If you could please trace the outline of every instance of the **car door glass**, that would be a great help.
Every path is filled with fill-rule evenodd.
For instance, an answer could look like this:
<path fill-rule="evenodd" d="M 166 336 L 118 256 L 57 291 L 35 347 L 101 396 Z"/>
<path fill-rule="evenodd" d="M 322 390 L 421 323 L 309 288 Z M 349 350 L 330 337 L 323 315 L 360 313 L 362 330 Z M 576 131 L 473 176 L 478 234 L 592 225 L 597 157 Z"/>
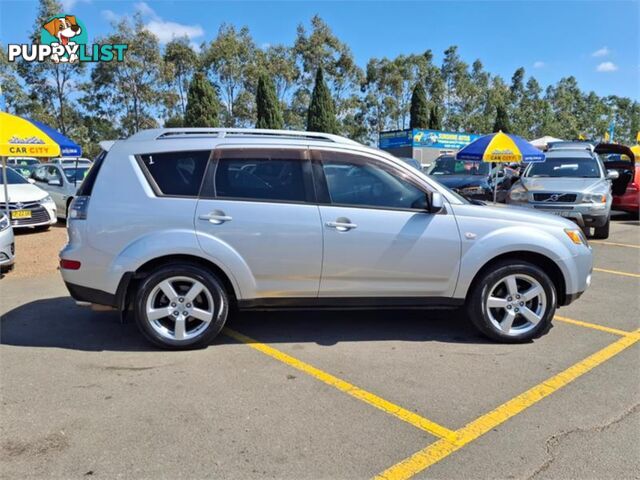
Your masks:
<path fill-rule="evenodd" d="M 160 193 L 165 195 L 194 197 L 198 195 L 208 160 L 211 152 L 207 150 L 202 151 L 184 151 L 150 154 L 140 156 L 142 167 L 152 179 Z"/>
<path fill-rule="evenodd" d="M 323 169 L 327 183 L 328 192 L 332 204 L 369 207 L 377 207 L 399 209 L 413 209 L 420 208 L 424 204 L 425 192 L 414 185 L 372 162 L 323 159 Z"/>
<path fill-rule="evenodd" d="M 302 162 L 298 159 L 285 159 L 264 156 L 252 157 L 251 153 L 247 153 L 247 158 L 219 158 L 215 175 L 215 186 L 216 196 L 220 198 L 229 198 L 255 200 L 300 202 L 305 201 L 305 188 Z"/>
<path fill-rule="evenodd" d="M 57 167 L 51 165 L 48 169 L 47 173 L 47 177 L 46 181 L 49 182 L 53 180 L 59 181 L 61 185 L 62 183 L 62 178 L 60 173 Z"/>

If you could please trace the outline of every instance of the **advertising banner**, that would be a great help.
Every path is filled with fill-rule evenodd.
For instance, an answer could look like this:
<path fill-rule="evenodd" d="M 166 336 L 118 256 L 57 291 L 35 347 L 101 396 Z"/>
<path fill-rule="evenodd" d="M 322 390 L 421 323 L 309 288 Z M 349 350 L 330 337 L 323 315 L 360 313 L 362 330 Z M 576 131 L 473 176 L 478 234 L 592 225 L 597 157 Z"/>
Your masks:
<path fill-rule="evenodd" d="M 458 132 L 453 132 L 424 129 L 409 129 L 395 131 L 381 132 L 379 136 L 379 148 L 384 149 L 406 147 L 425 147 L 450 150 L 458 150 L 480 137 L 480 135 Z"/>

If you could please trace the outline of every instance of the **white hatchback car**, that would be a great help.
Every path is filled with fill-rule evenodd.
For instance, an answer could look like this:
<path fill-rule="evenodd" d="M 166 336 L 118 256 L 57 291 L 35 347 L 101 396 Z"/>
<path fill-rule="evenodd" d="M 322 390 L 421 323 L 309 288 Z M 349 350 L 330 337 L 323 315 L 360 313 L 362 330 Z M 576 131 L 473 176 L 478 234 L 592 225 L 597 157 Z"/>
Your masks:
<path fill-rule="evenodd" d="M 17 172 L 11 168 L 7 166 L 7 176 L 9 203 L 9 210 L 8 214 L 11 225 L 15 228 L 32 227 L 42 227 L 47 228 L 51 225 L 57 222 L 56 206 L 52 198 L 48 193 L 34 185 Z M 0 188 L 0 208 L 5 210 L 5 197 L 4 188 Z M 0 178 L 2 178 L 2 170 L 0 167 Z"/>

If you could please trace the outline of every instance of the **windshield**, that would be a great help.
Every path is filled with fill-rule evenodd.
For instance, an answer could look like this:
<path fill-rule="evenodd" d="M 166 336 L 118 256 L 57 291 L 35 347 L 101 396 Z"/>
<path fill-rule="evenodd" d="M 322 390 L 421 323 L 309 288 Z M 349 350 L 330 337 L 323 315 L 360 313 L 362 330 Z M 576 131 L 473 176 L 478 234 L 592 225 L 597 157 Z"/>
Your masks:
<path fill-rule="evenodd" d="M 583 157 L 579 158 L 547 158 L 544 162 L 536 163 L 532 163 L 524 177 L 562 177 L 585 178 L 600 178 L 600 170 L 597 160 Z"/>
<path fill-rule="evenodd" d="M 78 168 L 64 168 L 63 171 L 69 182 L 74 183 L 74 182 L 81 183 L 85 176 L 86 176 L 89 169 L 88 167 L 80 167 Z"/>
<path fill-rule="evenodd" d="M 7 168 L 7 181 L 9 185 L 14 184 L 24 184 L 29 182 L 25 178 L 11 168 Z M 4 177 L 2 169 L 0 169 L 0 183 L 4 183 Z"/>
<path fill-rule="evenodd" d="M 490 163 L 457 160 L 452 157 L 439 158 L 429 169 L 427 173 L 430 175 L 480 175 L 485 176 L 489 174 L 490 168 Z"/>

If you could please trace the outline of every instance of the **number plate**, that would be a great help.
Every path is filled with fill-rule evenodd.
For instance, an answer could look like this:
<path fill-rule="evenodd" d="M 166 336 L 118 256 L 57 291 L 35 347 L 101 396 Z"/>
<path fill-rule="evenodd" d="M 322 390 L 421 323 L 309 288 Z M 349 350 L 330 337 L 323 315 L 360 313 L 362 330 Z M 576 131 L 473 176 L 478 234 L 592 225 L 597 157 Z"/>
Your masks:
<path fill-rule="evenodd" d="M 29 210 L 15 210 L 11 212 L 11 219 L 30 219 L 32 215 L 31 211 Z"/>
<path fill-rule="evenodd" d="M 563 211 L 554 211 L 546 210 L 547 213 L 550 213 L 559 216 L 565 217 L 569 217 L 571 214 L 571 212 Z"/>

